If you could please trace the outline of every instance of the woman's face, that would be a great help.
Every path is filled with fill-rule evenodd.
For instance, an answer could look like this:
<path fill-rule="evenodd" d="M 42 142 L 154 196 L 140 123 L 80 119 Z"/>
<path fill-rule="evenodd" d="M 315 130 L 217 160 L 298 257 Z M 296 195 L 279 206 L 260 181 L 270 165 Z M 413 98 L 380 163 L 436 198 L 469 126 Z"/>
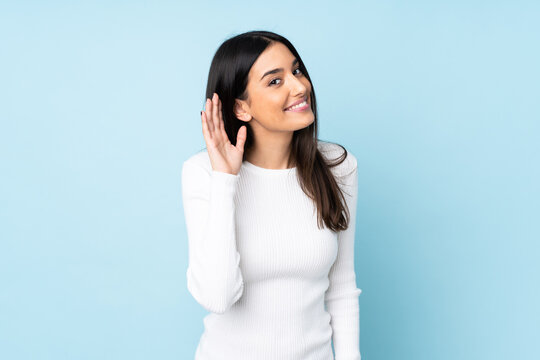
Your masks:
<path fill-rule="evenodd" d="M 285 131 L 289 132 L 308 127 L 314 120 L 314 114 L 312 110 L 310 97 L 311 85 L 309 81 L 299 69 L 299 65 L 294 56 L 286 46 L 278 41 L 268 47 L 257 59 L 249 71 L 247 88 L 248 100 L 236 100 L 239 107 L 235 108 L 235 112 L 239 120 L 249 121 L 254 131 L 261 127 L 268 131 Z M 291 105 L 305 99 L 307 104 L 307 109 L 302 111 L 293 111 L 286 109 Z"/>

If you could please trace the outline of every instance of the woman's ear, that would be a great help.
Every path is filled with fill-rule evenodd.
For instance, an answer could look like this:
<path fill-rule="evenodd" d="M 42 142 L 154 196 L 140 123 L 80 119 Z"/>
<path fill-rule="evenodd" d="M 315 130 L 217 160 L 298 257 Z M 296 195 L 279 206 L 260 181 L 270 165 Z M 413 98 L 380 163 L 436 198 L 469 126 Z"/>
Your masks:
<path fill-rule="evenodd" d="M 248 107 L 244 100 L 235 99 L 235 103 L 234 108 L 233 110 L 235 115 L 239 120 L 243 121 L 248 122 L 251 120 L 252 116 L 244 108 Z"/>

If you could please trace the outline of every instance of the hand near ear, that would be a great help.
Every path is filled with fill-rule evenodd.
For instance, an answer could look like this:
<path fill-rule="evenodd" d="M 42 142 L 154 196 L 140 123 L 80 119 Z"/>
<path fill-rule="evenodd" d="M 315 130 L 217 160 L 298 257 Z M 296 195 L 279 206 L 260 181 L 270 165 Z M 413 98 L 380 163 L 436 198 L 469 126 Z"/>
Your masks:
<path fill-rule="evenodd" d="M 201 112 L 202 124 L 202 129 L 211 163 L 213 170 L 237 175 L 241 168 L 244 150 L 244 146 L 247 135 L 247 129 L 245 125 L 240 128 L 237 135 L 236 147 L 231 143 L 224 128 L 224 124 L 222 114 L 222 104 L 216 92 L 211 99 L 207 99 L 205 110 Z"/>

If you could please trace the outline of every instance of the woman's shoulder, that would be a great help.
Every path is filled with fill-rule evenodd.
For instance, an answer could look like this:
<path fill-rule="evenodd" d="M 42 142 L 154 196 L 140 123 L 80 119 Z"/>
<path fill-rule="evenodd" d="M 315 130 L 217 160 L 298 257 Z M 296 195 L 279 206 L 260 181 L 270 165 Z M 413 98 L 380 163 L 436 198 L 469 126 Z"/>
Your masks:
<path fill-rule="evenodd" d="M 212 169 L 210 160 L 207 149 L 205 148 L 195 153 L 190 155 L 183 163 L 183 168 L 187 166 L 194 166 L 200 169 L 205 170 L 209 175 Z"/>
<path fill-rule="evenodd" d="M 338 165 L 332 168 L 332 169 L 336 174 L 341 176 L 349 174 L 354 171 L 357 167 L 357 158 L 350 150 L 339 144 L 327 141 L 318 140 L 318 148 L 322 155 L 329 161 L 333 163 L 338 161 L 342 157 L 346 155 L 345 159 Z"/>

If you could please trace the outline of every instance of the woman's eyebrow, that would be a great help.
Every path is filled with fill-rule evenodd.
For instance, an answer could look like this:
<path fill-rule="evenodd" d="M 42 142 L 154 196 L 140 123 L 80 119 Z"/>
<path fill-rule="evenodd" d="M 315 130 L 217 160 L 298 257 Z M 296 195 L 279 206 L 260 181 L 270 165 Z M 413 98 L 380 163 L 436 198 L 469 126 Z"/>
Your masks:
<path fill-rule="evenodd" d="M 260 80 L 262 80 L 265 76 L 279 72 L 283 71 L 285 69 L 281 68 L 278 68 L 271 70 L 264 73 Z M 292 67 L 293 66 L 298 63 L 298 59 L 296 58 L 295 58 L 292 63 Z"/>

